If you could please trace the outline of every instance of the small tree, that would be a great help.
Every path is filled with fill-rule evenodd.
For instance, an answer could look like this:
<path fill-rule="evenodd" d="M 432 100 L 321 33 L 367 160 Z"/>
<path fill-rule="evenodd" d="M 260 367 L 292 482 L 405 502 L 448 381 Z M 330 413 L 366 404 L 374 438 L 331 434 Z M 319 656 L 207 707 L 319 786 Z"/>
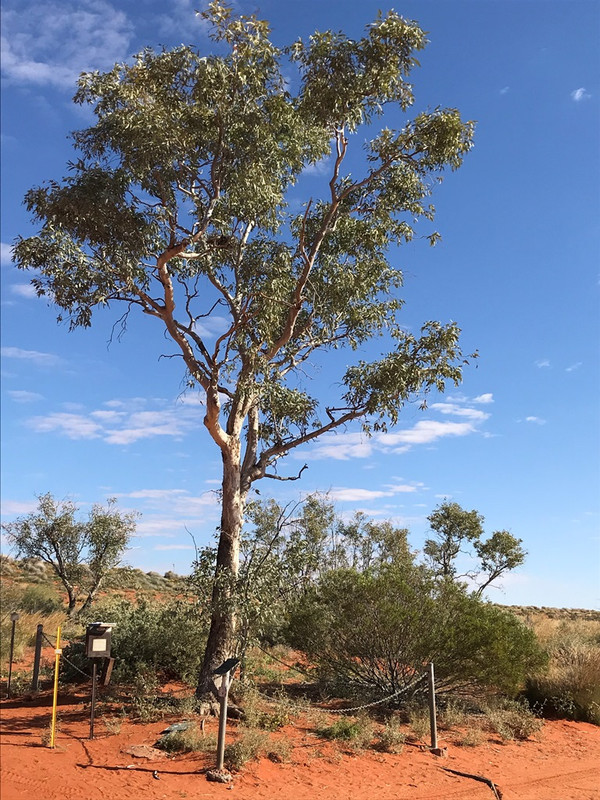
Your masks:
<path fill-rule="evenodd" d="M 120 563 L 122 556 L 135 529 L 135 514 L 122 514 L 114 506 L 115 500 L 109 500 L 107 508 L 94 504 L 87 521 L 78 521 L 75 516 L 78 510 L 75 504 L 67 500 L 57 501 L 48 493 L 38 497 L 38 510 L 1 526 L 20 557 L 37 558 L 50 565 L 66 590 L 68 599 L 68 616 L 74 615 L 79 597 L 85 598 L 79 611 L 86 609 L 92 602 L 107 572 Z"/>
<path fill-rule="evenodd" d="M 234 17 L 222 0 L 213 0 L 204 15 L 219 54 L 202 54 L 188 45 L 156 54 L 147 48 L 130 64 L 118 64 L 107 74 L 89 73 L 81 76 L 75 102 L 91 105 L 97 119 L 94 126 L 73 135 L 79 153 L 66 180 L 30 190 L 25 202 L 41 226 L 39 235 L 17 241 L 14 251 L 17 267 L 36 271 L 32 282 L 39 294 L 49 296 L 76 326 L 90 326 L 94 310 L 116 302 L 158 321 L 183 361 L 191 385 L 201 387 L 206 410 L 204 423 L 222 458 L 222 510 L 215 570 L 226 577 L 214 581 L 211 627 L 197 693 L 214 691 L 210 673 L 229 654 L 237 623 L 227 594 L 237 575 L 244 510 L 252 483 L 266 477 L 283 479 L 276 465 L 290 450 L 359 419 L 367 432 L 396 423 L 403 405 L 461 380 L 463 360 L 457 325 L 427 322 L 416 336 L 399 324 L 401 273 L 387 251 L 413 238 L 418 219 L 432 220 L 434 211 L 427 198 L 444 169 L 457 169 L 472 145 L 473 123 L 463 121 L 455 108 L 436 108 L 379 131 L 369 142 L 363 130 L 389 106 L 399 118 L 414 102 L 409 76 L 427 39 L 419 26 L 392 11 L 377 18 L 358 41 L 328 30 L 280 49 L 269 40 L 269 24 L 252 16 Z M 340 396 L 318 398 L 308 393 L 304 373 L 312 356 L 346 346 L 353 350 L 382 335 L 390 351 L 370 362 L 357 361 L 339 377 Z M 301 211 L 287 196 L 306 168 L 319 162 L 329 171 L 315 195 L 307 197 Z M 227 320 L 213 343 L 202 332 L 212 314 Z M 353 136 L 359 156 L 351 168 L 346 164 Z"/>
<path fill-rule="evenodd" d="M 437 507 L 428 518 L 431 529 L 437 535 L 425 541 L 424 552 L 435 574 L 446 580 L 455 580 L 466 577 L 477 583 L 476 595 L 481 596 L 484 590 L 503 574 L 520 566 L 525 560 L 526 552 L 522 547 L 522 541 L 506 531 L 496 531 L 486 540 L 482 541 L 484 517 L 474 510 L 466 511 L 458 503 L 444 502 Z M 473 553 L 479 561 L 475 569 L 457 575 L 457 559 L 460 554 L 468 555 Z"/>

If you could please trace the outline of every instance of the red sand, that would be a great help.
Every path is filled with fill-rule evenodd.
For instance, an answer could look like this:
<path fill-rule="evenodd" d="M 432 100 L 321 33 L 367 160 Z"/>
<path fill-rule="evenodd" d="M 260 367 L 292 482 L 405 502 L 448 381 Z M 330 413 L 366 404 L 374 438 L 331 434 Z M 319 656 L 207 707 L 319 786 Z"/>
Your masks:
<path fill-rule="evenodd" d="M 37 698 L 2 702 L 1 800 L 109 800 L 168 800 L 234 797 L 252 800 L 275 798 L 290 800 L 469 800 L 494 800 L 493 791 L 485 784 L 446 772 L 443 767 L 488 777 L 499 787 L 504 800 L 598 800 L 600 796 L 600 728 L 588 724 L 559 721 L 547 722 L 534 741 L 502 743 L 492 737 L 476 748 L 459 747 L 441 737 L 440 744 L 448 746 L 448 757 L 443 759 L 408 743 L 399 756 L 366 751 L 357 756 L 326 744 L 301 726 L 287 728 L 284 734 L 294 742 L 290 763 L 277 764 L 265 759 L 250 765 L 228 786 L 208 783 L 201 770 L 212 765 L 213 755 L 196 754 L 167 757 L 152 762 L 123 752 L 134 745 L 152 745 L 167 722 L 143 724 L 124 721 L 117 733 L 109 733 L 101 718 L 96 720 L 95 739 L 90 742 L 87 697 L 60 696 L 59 705 L 60 726 L 54 751 L 42 744 L 42 736 L 49 731 L 51 699 L 46 692 Z M 216 719 L 207 719 L 206 732 L 216 732 Z"/>

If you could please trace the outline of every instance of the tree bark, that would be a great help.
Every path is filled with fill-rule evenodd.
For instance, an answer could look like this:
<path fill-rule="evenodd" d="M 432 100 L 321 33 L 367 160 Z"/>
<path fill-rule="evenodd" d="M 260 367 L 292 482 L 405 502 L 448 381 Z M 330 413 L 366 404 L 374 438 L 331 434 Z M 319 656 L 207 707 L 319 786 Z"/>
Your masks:
<path fill-rule="evenodd" d="M 234 590 L 239 568 L 240 537 L 242 528 L 246 493 L 241 488 L 240 449 L 239 441 L 232 440 L 228 448 L 222 449 L 223 470 L 222 493 L 222 508 L 220 532 L 212 597 L 211 623 L 202 666 L 195 695 L 200 698 L 211 696 L 216 692 L 212 679 L 213 672 L 223 661 L 233 655 L 234 640 L 236 629 L 235 599 L 232 594 Z"/>

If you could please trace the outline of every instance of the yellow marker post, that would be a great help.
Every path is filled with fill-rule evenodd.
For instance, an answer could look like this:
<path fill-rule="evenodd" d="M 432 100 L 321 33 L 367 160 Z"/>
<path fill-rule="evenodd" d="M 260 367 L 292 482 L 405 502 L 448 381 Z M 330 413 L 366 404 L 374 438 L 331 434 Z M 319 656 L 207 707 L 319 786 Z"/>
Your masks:
<path fill-rule="evenodd" d="M 55 668 L 54 685 L 53 702 L 51 728 L 50 748 L 54 748 L 55 744 L 55 731 L 56 727 L 57 705 L 58 685 L 59 669 L 60 655 L 62 654 L 62 650 L 60 646 L 61 642 L 61 626 L 59 625 L 57 630 L 57 634 L 55 654 Z"/>

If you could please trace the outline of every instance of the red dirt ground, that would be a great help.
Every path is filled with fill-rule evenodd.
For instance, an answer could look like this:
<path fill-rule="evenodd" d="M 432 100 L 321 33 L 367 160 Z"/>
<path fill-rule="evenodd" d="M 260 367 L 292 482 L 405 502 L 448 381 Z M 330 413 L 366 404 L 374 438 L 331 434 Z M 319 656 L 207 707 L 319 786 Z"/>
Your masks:
<path fill-rule="evenodd" d="M 251 800 L 285 799 L 293 800 L 494 800 L 493 791 L 485 784 L 444 771 L 444 767 L 489 778 L 497 785 L 504 800 L 598 800 L 600 796 L 600 728 L 588 724 L 549 720 L 533 741 L 503 743 L 492 737 L 475 748 L 460 747 L 442 738 L 439 744 L 448 746 L 448 757 L 443 759 L 408 743 L 400 755 L 381 754 L 369 750 L 356 755 L 324 743 L 300 723 L 284 731 L 294 745 L 289 763 L 277 764 L 265 759 L 246 767 L 229 786 L 208 783 L 201 770 L 212 765 L 213 755 L 200 754 L 180 755 L 152 761 L 134 757 L 124 751 L 135 745 L 152 745 L 168 722 L 145 724 L 124 721 L 116 734 L 108 731 L 101 718 L 96 721 L 95 740 L 89 741 L 89 710 L 86 693 L 59 697 L 60 726 L 54 751 L 42 744 L 42 736 L 48 732 L 51 712 L 51 698 L 46 691 L 36 698 L 2 701 L 1 800 L 147 800 L 213 799 L 235 797 Z M 206 723 L 206 733 L 216 733 L 217 721 L 210 717 Z"/>

